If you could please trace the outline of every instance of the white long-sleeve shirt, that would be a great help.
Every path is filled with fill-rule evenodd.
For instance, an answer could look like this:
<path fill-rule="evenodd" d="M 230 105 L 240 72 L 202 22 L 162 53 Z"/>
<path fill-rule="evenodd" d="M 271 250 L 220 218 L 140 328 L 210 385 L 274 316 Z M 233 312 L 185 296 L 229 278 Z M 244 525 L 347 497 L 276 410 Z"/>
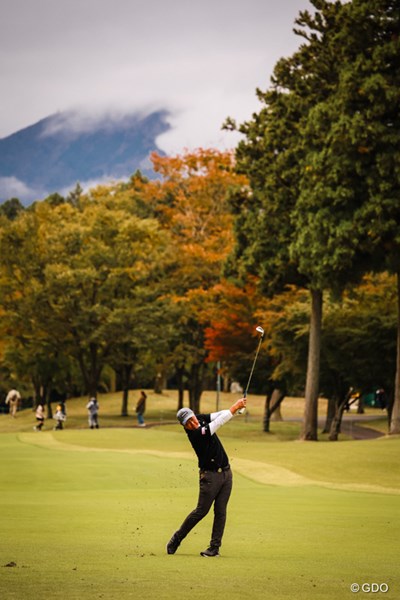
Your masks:
<path fill-rule="evenodd" d="M 210 417 L 211 423 L 210 421 L 209 427 L 211 435 L 212 435 L 223 425 L 232 419 L 233 415 L 230 410 L 222 410 L 214 413 L 210 413 Z"/>

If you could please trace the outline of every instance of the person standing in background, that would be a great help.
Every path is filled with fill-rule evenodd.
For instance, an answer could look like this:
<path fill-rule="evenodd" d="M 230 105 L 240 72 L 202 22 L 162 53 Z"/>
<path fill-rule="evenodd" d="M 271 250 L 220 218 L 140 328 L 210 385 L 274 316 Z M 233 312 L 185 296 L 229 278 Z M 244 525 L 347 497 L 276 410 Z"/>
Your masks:
<path fill-rule="evenodd" d="M 21 399 L 21 396 L 19 392 L 15 389 L 11 389 L 8 393 L 6 398 L 5 403 L 9 405 L 9 411 L 10 415 L 14 418 L 16 418 L 16 414 L 18 409 L 18 405 Z"/>
<path fill-rule="evenodd" d="M 63 428 L 63 424 L 66 420 L 66 416 L 64 412 L 63 411 L 62 406 L 60 403 L 57 407 L 55 414 L 53 418 L 55 419 L 57 423 L 55 427 L 53 428 L 56 430 L 62 430 Z"/>
<path fill-rule="evenodd" d="M 92 397 L 85 407 L 88 409 L 88 417 L 89 427 L 92 429 L 97 428 L 95 429 L 99 429 L 98 418 L 99 405 L 96 398 Z"/>
<path fill-rule="evenodd" d="M 43 401 L 39 401 L 36 410 L 36 418 L 37 424 L 38 425 L 34 426 L 34 430 L 39 431 L 41 431 L 43 426 L 45 417 L 44 410 L 44 406 L 42 402 Z"/>
<path fill-rule="evenodd" d="M 137 414 L 138 424 L 141 427 L 145 427 L 144 419 L 144 415 L 146 408 L 146 402 L 147 396 L 143 390 L 142 390 L 138 401 L 135 409 Z"/>

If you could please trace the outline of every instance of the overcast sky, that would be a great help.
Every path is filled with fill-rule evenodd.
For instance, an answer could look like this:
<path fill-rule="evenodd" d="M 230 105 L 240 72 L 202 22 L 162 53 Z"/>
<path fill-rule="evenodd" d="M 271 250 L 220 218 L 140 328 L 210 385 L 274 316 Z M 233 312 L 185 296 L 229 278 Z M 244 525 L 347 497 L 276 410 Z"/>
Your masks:
<path fill-rule="evenodd" d="M 87 120 L 104 111 L 116 115 L 141 109 L 146 112 L 158 108 L 166 108 L 171 111 L 172 131 L 158 139 L 160 147 L 168 153 L 180 152 L 185 148 L 207 147 L 211 146 L 223 148 L 234 145 L 232 134 L 221 132 L 221 124 L 228 115 L 242 122 L 260 107 L 255 96 L 255 88 L 267 89 L 275 62 L 282 56 L 288 56 L 298 47 L 300 40 L 293 32 L 294 21 L 300 10 L 313 8 L 307 0 L 1 0 L 0 39 L 0 137 L 4 137 L 58 111 L 78 110 L 81 117 L 75 121 L 75 127 L 84 127 Z"/>

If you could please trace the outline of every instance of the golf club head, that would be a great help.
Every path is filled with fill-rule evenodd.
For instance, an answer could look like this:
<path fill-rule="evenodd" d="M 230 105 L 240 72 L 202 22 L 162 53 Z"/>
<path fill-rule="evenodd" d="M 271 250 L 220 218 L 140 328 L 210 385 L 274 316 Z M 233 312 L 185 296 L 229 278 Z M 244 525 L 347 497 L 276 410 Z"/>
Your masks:
<path fill-rule="evenodd" d="M 256 331 L 260 333 L 261 335 L 261 337 L 263 337 L 265 332 L 263 328 L 261 326 L 257 326 L 256 329 Z"/>

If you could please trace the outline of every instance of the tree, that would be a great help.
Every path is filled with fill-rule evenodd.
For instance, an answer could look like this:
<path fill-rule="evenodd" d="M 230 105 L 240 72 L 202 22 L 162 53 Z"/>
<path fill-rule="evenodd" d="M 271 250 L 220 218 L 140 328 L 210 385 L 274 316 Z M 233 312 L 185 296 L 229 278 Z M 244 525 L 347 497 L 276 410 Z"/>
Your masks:
<path fill-rule="evenodd" d="M 396 288 L 393 284 L 394 278 L 385 274 L 379 275 L 367 275 L 359 285 L 346 292 L 342 300 L 327 303 L 323 324 L 322 389 L 324 395 L 333 400 L 334 410 L 331 421 L 326 428 L 330 433 L 330 440 L 337 440 L 342 418 L 350 387 L 363 393 L 375 391 L 379 388 L 384 388 L 387 397 L 392 397 L 396 353 L 395 342 L 396 320 Z"/>
<path fill-rule="evenodd" d="M 34 217 L 32 211 L 22 211 L 13 219 L 3 224 L 0 232 L 1 264 L 0 272 L 1 334 L 5 344 L 3 362 L 12 372 L 16 373 L 20 382 L 30 380 L 35 392 L 36 400 L 48 401 L 47 393 L 56 368 L 54 359 L 55 347 L 52 343 L 52 335 L 44 331 L 38 324 L 38 315 L 41 322 L 45 322 L 49 316 L 48 306 L 43 301 L 43 273 L 44 265 L 43 256 L 36 244 Z M 48 406 L 48 413 L 51 417 L 51 406 Z"/>
<path fill-rule="evenodd" d="M 0 204 L 0 215 L 4 215 L 8 220 L 14 220 L 18 216 L 20 212 L 24 210 L 24 206 L 23 206 L 18 198 L 12 198 Z"/>
<path fill-rule="evenodd" d="M 322 395 L 333 403 L 333 413 L 326 429 L 331 439 L 336 441 L 348 391 L 351 387 L 364 393 L 384 388 L 389 398 L 392 392 L 391 383 L 395 367 L 396 291 L 393 285 L 394 277 L 384 273 L 379 276 L 370 274 L 358 285 L 346 290 L 342 298 L 327 295 L 322 323 L 322 345 L 320 378 Z M 294 287 L 265 301 L 258 314 L 265 326 L 265 345 L 268 350 L 270 363 L 274 366 L 271 375 L 273 380 L 286 382 L 287 387 L 295 393 L 302 393 L 303 375 L 306 364 L 308 327 L 310 308 L 310 301 L 306 290 Z"/>
<path fill-rule="evenodd" d="M 317 10 L 313 16 L 307 11 L 301 12 L 296 22 L 299 28 L 294 31 L 305 40 L 293 57 L 278 60 L 272 79 L 272 87 L 264 93 L 258 91 L 258 96 L 265 106 L 252 120 L 239 128 L 247 139 L 239 144 L 237 154 L 239 169 L 250 177 L 252 193 L 239 198 L 235 205 L 239 214 L 236 227 L 238 243 L 236 257 L 239 272 L 249 270 L 260 277 L 262 287 L 270 294 L 281 291 L 286 284 L 302 284 L 308 287 L 311 297 L 311 310 L 305 400 L 305 408 L 302 439 L 317 440 L 317 405 L 319 389 L 319 373 L 322 309 L 322 291 L 332 285 L 332 277 L 326 278 L 319 265 L 331 265 L 334 260 L 329 253 L 329 244 L 316 246 L 316 240 L 312 239 L 311 249 L 303 244 L 305 238 L 312 237 L 310 232 L 318 227 L 319 220 L 315 223 L 313 211 L 307 206 L 303 180 L 307 173 L 308 147 L 304 142 L 304 135 L 309 129 L 315 107 L 334 92 L 338 80 L 341 52 L 340 41 L 341 23 L 345 9 L 340 2 L 329 3 L 323 0 L 315 0 L 311 2 Z M 333 238 L 341 220 L 327 227 L 328 238 Z M 317 260 L 307 262 L 305 255 L 309 249 Z M 313 143 L 323 145 L 323 138 L 318 137 Z M 301 227 L 299 221 L 304 212 Z"/>
<path fill-rule="evenodd" d="M 195 412 L 199 411 L 200 399 L 206 375 L 208 370 L 204 345 L 204 329 L 206 325 L 200 317 L 202 307 L 201 298 L 203 293 L 211 289 L 219 280 L 222 266 L 232 246 L 232 218 L 228 203 L 228 192 L 231 187 L 240 187 L 246 184 L 246 178 L 235 173 L 232 153 L 200 149 L 194 152 L 188 152 L 181 156 L 170 157 L 152 156 L 155 171 L 161 175 L 161 180 L 147 183 L 145 187 L 148 200 L 148 206 L 163 228 L 170 232 L 176 265 L 169 271 L 169 296 L 175 304 L 177 311 L 175 324 L 177 340 L 173 353 L 173 361 L 181 383 L 187 378 L 190 406 Z M 136 195 L 142 182 L 136 177 L 134 181 Z"/>
<path fill-rule="evenodd" d="M 111 315 L 107 325 L 107 336 L 115 340 L 108 362 L 118 374 L 123 393 L 121 412 L 121 416 L 128 416 L 128 403 L 129 389 L 135 376 L 145 368 L 155 373 L 157 362 L 168 350 L 168 343 L 171 335 L 170 330 L 172 321 L 170 315 L 170 303 L 155 282 L 151 280 L 151 273 L 148 280 L 142 282 L 135 290 L 134 297 L 120 304 L 119 308 Z"/>
<path fill-rule="evenodd" d="M 224 376 L 229 382 L 234 378 L 244 386 L 246 382 L 246 376 L 251 366 L 254 347 L 254 336 L 256 324 L 254 312 L 255 308 L 254 286 L 251 294 L 241 288 L 226 280 L 222 280 L 205 295 L 202 304 L 202 319 L 207 325 L 205 329 L 205 347 L 207 351 L 207 361 L 222 364 L 221 369 Z M 258 378 L 254 377 L 253 383 Z"/>
<path fill-rule="evenodd" d="M 56 350 L 53 345 L 42 340 L 36 340 L 30 337 L 27 330 L 23 339 L 8 339 L 2 361 L 4 367 L 8 368 L 12 372 L 19 383 L 26 383 L 33 387 L 35 403 L 42 402 L 47 406 L 47 418 L 52 418 L 53 414 L 51 403 L 53 390 L 58 390 L 61 394 L 65 394 L 68 388 L 68 376 L 71 366 L 67 357 Z"/>
<path fill-rule="evenodd" d="M 156 278 L 168 258 L 166 232 L 162 232 L 154 219 L 141 219 L 134 214 L 134 206 L 126 194 L 119 195 L 116 189 L 99 187 L 86 196 L 80 196 L 78 207 L 68 202 L 56 205 L 38 201 L 33 209 L 3 230 L 1 238 L 3 286 L 2 301 L 6 309 L 5 318 L 10 324 L 10 333 L 15 336 L 16 329 L 26 336 L 28 332 L 37 342 L 42 339 L 56 350 L 74 358 L 81 370 L 86 390 L 91 395 L 96 395 L 102 371 L 119 344 L 136 339 L 133 330 L 126 330 L 126 314 L 138 307 L 138 291 L 148 282 L 150 274 Z M 114 337 L 117 325 L 126 334 L 123 340 Z"/>
<path fill-rule="evenodd" d="M 238 380 L 244 388 L 247 382 L 247 378 L 253 366 L 257 319 L 268 331 L 270 327 L 265 308 L 265 302 L 257 293 L 257 285 L 248 283 L 246 290 L 223 279 L 220 284 L 216 285 L 205 300 L 204 307 L 205 319 L 210 322 L 205 331 L 205 345 L 208 351 L 208 360 L 222 365 L 222 372 L 225 377 Z M 252 388 L 266 392 L 265 412 L 263 422 L 264 432 L 270 432 L 270 421 L 273 415 L 277 415 L 281 404 L 286 395 L 287 384 L 283 379 L 273 378 L 274 362 L 270 353 L 266 349 L 266 343 L 260 347 L 261 352 L 252 377 Z"/>
<path fill-rule="evenodd" d="M 354 0 L 346 5 L 346 17 L 342 25 L 342 65 L 337 88 L 334 94 L 318 107 L 313 120 L 314 130 L 325 136 L 325 145 L 310 159 L 310 176 L 307 187 L 308 192 L 317 187 L 319 181 L 324 180 L 325 192 L 334 198 L 335 211 L 343 211 L 343 207 L 350 201 L 353 208 L 346 221 L 346 228 L 338 238 L 338 260 L 345 262 L 352 253 L 358 252 L 361 265 L 364 258 L 364 269 L 389 270 L 398 276 L 399 314 L 397 361 L 394 399 L 390 433 L 400 433 L 400 224 L 400 205 L 398 200 L 400 185 L 400 142 L 397 133 L 399 128 L 400 102 L 398 91 L 400 83 L 398 60 L 400 45 L 400 8 L 396 0 Z"/>
<path fill-rule="evenodd" d="M 351 281 L 357 281 L 363 273 L 375 268 L 398 270 L 399 213 L 398 192 L 398 128 L 399 103 L 398 94 L 399 6 L 392 0 L 357 0 L 347 3 L 313 0 L 315 15 L 304 10 L 295 23 L 301 28 L 294 31 L 306 41 L 291 58 L 280 60 L 274 70 L 273 89 L 258 95 L 267 107 L 241 130 L 247 135 L 247 145 L 239 146 L 238 155 L 243 151 L 241 166 L 252 174 L 252 187 L 258 190 L 256 211 L 269 205 L 276 206 L 273 191 L 285 188 L 291 155 L 295 160 L 292 202 L 285 206 L 291 231 L 289 237 L 276 238 L 285 242 L 289 261 L 305 279 L 311 292 L 312 304 L 303 439 L 316 439 L 319 358 L 321 342 L 322 292 L 329 289 L 339 292 Z M 268 246 L 260 245 L 264 273 L 271 267 L 285 279 L 288 273 L 270 253 Z M 391 431 L 400 431 L 400 374 L 397 381 Z M 269 209 L 267 231 L 273 238 L 277 228 L 273 210 Z M 288 107 L 280 119 L 279 107 L 282 103 Z M 291 148 L 288 153 L 284 142 L 286 129 L 289 133 L 287 143 Z M 253 257 L 258 255 L 249 243 L 248 253 Z M 287 118 L 297 113 L 295 127 Z"/>

